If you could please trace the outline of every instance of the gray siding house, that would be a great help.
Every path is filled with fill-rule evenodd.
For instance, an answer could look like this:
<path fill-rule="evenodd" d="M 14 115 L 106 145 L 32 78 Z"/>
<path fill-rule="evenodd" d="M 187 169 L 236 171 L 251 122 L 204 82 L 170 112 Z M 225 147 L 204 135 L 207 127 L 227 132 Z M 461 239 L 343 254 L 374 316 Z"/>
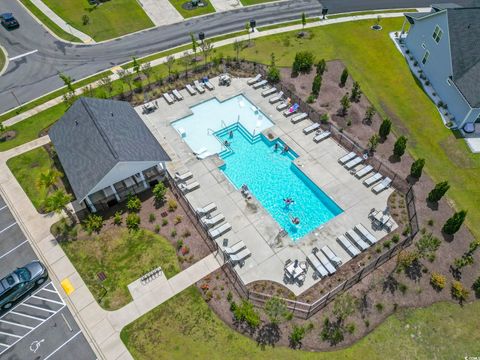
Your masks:
<path fill-rule="evenodd" d="M 89 209 L 94 212 L 100 209 L 105 209 L 124 199 L 130 194 L 138 193 L 157 183 L 166 168 L 165 164 L 170 158 L 133 108 L 127 102 L 89 98 L 80 98 L 69 109 L 49 130 L 49 135 L 78 203 L 85 202 Z"/>
<path fill-rule="evenodd" d="M 472 124 L 480 122 L 480 7 L 467 8 L 452 4 L 444 4 L 440 5 L 432 5 L 432 12 L 410 13 L 405 14 L 407 20 L 410 24 L 410 28 L 404 42 L 410 53 L 415 59 L 443 103 L 447 105 L 450 116 L 450 120 L 460 128 L 468 127 L 473 128 Z"/>

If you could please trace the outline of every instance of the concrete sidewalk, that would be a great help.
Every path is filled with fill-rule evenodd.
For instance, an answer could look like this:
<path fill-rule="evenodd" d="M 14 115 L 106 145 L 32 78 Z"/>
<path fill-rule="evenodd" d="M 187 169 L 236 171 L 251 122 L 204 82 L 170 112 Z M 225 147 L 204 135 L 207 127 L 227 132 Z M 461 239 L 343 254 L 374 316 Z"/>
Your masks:
<path fill-rule="evenodd" d="M 183 17 L 174 7 L 168 0 L 138 0 L 142 7 L 145 12 L 156 26 L 162 26 L 179 22 L 183 21 Z"/>
<path fill-rule="evenodd" d="M 164 277 L 159 278 L 144 286 L 137 280 L 130 285 L 133 301 L 121 309 L 114 311 L 106 311 L 100 307 L 79 274 L 62 249 L 50 232 L 51 226 L 62 218 L 56 214 L 39 214 L 5 163 L 11 158 L 49 143 L 49 137 L 45 136 L 10 150 L 0 153 L 0 191 L 5 198 L 18 222 L 38 256 L 47 267 L 51 279 L 64 298 L 80 327 L 99 357 L 105 359 L 133 359 L 120 338 L 120 332 L 123 327 L 128 324 L 217 269 L 223 264 L 222 255 L 211 254 L 168 280 Z M 68 296 L 64 293 L 60 284 L 63 279 L 69 279 L 75 290 Z"/>
<path fill-rule="evenodd" d="M 61 18 L 53 11 L 49 7 L 44 4 L 42 0 L 30 0 L 39 10 L 64 31 L 71 34 L 76 37 L 80 39 L 83 43 L 96 43 L 91 37 L 80 31 L 74 28 Z"/>

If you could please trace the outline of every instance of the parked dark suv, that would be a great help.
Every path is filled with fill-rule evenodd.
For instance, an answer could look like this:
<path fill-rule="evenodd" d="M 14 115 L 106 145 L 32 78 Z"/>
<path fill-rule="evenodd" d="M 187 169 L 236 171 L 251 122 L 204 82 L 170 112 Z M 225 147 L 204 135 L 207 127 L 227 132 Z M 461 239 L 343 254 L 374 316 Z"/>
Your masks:
<path fill-rule="evenodd" d="M 17 269 L 2 279 L 0 279 L 0 308 L 4 310 L 11 308 L 16 301 L 35 287 L 45 282 L 48 278 L 48 273 L 44 265 L 39 261 L 33 261 Z"/>
<path fill-rule="evenodd" d="M 5 28 L 9 30 L 17 28 L 20 26 L 18 22 L 14 17 L 12 13 L 2 13 L 4 14 L 0 14 L 1 23 Z"/>

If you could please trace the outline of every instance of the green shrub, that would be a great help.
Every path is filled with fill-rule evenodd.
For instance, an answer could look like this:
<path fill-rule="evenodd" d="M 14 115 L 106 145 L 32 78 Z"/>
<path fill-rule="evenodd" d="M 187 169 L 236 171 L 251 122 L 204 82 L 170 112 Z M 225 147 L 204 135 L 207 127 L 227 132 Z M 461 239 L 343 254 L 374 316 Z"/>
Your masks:
<path fill-rule="evenodd" d="M 227 296 L 226 298 L 229 303 L 231 303 L 232 299 L 233 299 L 233 295 L 231 291 L 228 291 Z"/>
<path fill-rule="evenodd" d="M 340 79 L 340 83 L 339 83 L 341 87 L 344 87 L 348 78 L 349 75 L 348 70 L 346 67 L 342 72 Z"/>
<path fill-rule="evenodd" d="M 264 311 L 267 316 L 272 324 L 279 324 L 283 320 L 284 320 L 289 312 L 286 305 L 284 301 L 277 297 L 272 297 L 266 301 L 264 305 Z"/>
<path fill-rule="evenodd" d="M 371 123 L 374 115 L 376 114 L 376 110 L 374 106 L 372 105 L 370 105 L 366 110 L 364 117 L 364 121 L 368 123 Z"/>
<path fill-rule="evenodd" d="M 443 197 L 450 187 L 448 181 L 442 181 L 444 182 L 437 183 L 433 189 L 430 192 L 427 197 L 427 201 L 433 203 L 437 202 Z"/>
<path fill-rule="evenodd" d="M 406 137 L 402 135 L 396 141 L 394 145 L 393 153 L 395 157 L 400 158 L 402 157 L 405 152 L 406 149 L 407 139 Z"/>
<path fill-rule="evenodd" d="M 316 97 L 318 97 L 320 90 L 322 82 L 322 76 L 319 74 L 318 74 L 314 77 L 312 85 L 312 94 Z"/>
<path fill-rule="evenodd" d="M 322 76 L 325 71 L 327 70 L 326 61 L 323 59 L 321 59 L 316 65 L 316 73 L 321 76 Z"/>
<path fill-rule="evenodd" d="M 126 207 L 131 212 L 139 212 L 141 208 L 141 203 L 140 199 L 136 196 L 129 196 Z"/>
<path fill-rule="evenodd" d="M 354 323 L 350 323 L 348 324 L 347 324 L 345 328 L 346 330 L 349 334 L 353 334 L 355 330 L 355 325 Z"/>
<path fill-rule="evenodd" d="M 376 305 L 375 303 L 375 308 L 376 308 L 378 312 L 382 312 L 384 308 L 384 305 L 381 303 L 377 303 Z"/>
<path fill-rule="evenodd" d="M 292 72 L 295 74 L 302 73 L 306 73 L 310 72 L 314 62 L 314 56 L 312 52 L 308 51 L 302 51 L 296 53 L 294 61 L 292 67 Z"/>
<path fill-rule="evenodd" d="M 176 237 L 177 233 L 176 229 L 172 229 L 172 230 L 170 234 L 172 238 Z"/>
<path fill-rule="evenodd" d="M 392 124 L 391 120 L 388 118 L 384 118 L 380 126 L 379 131 L 379 135 L 381 138 L 382 139 L 386 139 L 390 133 Z"/>
<path fill-rule="evenodd" d="M 164 226 L 168 225 L 168 219 L 167 218 L 163 218 L 162 221 L 162 226 Z"/>
<path fill-rule="evenodd" d="M 425 159 L 421 158 L 414 161 L 411 166 L 410 175 L 412 177 L 418 179 L 421 177 L 424 165 L 425 165 Z"/>
<path fill-rule="evenodd" d="M 127 215 L 126 220 L 126 225 L 128 229 L 132 231 L 136 231 L 139 229 L 140 221 L 141 221 L 139 215 L 135 213 L 131 213 Z"/>
<path fill-rule="evenodd" d="M 400 239 L 400 236 L 398 234 L 394 234 L 391 239 L 394 243 L 398 243 Z"/>
<path fill-rule="evenodd" d="M 122 215 L 121 211 L 116 211 L 118 212 L 115 212 L 114 216 L 113 221 L 115 225 L 121 225 L 123 220 L 122 219 Z"/>
<path fill-rule="evenodd" d="M 83 223 L 85 230 L 90 234 L 94 232 L 99 232 L 103 226 L 103 220 L 102 216 L 95 214 L 89 214 Z"/>
<path fill-rule="evenodd" d="M 237 321 L 241 322 L 245 322 L 251 329 L 257 328 L 260 324 L 260 317 L 258 313 L 254 308 L 253 304 L 247 300 L 242 300 L 241 304 L 236 306 L 234 313 L 234 317 Z"/>
<path fill-rule="evenodd" d="M 472 288 L 477 298 L 480 298 L 480 277 L 478 277 L 474 282 L 472 286 Z"/>
<path fill-rule="evenodd" d="M 307 99 L 307 103 L 310 104 L 314 103 L 316 100 L 316 95 L 315 97 L 312 93 L 311 95 L 309 95 Z"/>
<path fill-rule="evenodd" d="M 399 284 L 399 289 L 402 294 L 405 294 L 408 289 L 407 285 L 406 285 L 402 283 Z"/>
<path fill-rule="evenodd" d="M 339 323 L 337 322 L 330 322 L 329 318 L 325 318 L 322 330 L 320 334 L 321 339 L 324 341 L 328 341 L 332 346 L 337 344 L 343 341 L 344 339 L 343 330 Z"/>
<path fill-rule="evenodd" d="M 156 220 L 156 217 L 154 213 L 150 213 L 149 216 L 149 222 L 152 223 Z"/>
<path fill-rule="evenodd" d="M 292 348 L 296 348 L 300 347 L 302 341 L 305 336 L 306 332 L 306 330 L 303 326 L 299 326 L 295 325 L 294 326 L 289 336 L 290 345 Z"/>
<path fill-rule="evenodd" d="M 160 234 L 160 225 L 156 224 L 158 225 L 155 225 L 154 230 L 154 232 L 158 234 L 159 232 Z"/>
<path fill-rule="evenodd" d="M 422 236 L 419 241 L 415 244 L 418 250 L 421 257 L 430 260 L 428 261 L 433 261 L 435 258 L 435 253 L 438 249 L 441 243 L 441 241 L 436 237 L 435 237 L 430 233 Z"/>
<path fill-rule="evenodd" d="M 362 93 L 359 83 L 356 81 L 354 81 L 351 94 L 350 99 L 352 102 L 358 102 L 360 99 Z"/>
<path fill-rule="evenodd" d="M 183 247 L 184 243 L 182 239 L 178 239 L 180 240 L 177 240 L 176 245 L 177 252 L 178 251 Z"/>
<path fill-rule="evenodd" d="M 459 258 L 455 258 L 453 264 L 456 269 L 460 269 L 468 265 L 472 265 L 474 263 L 474 259 L 472 255 L 468 253 L 464 254 Z"/>
<path fill-rule="evenodd" d="M 469 296 L 469 291 L 465 288 L 461 282 L 457 281 L 453 281 L 451 287 L 451 291 L 452 297 L 462 303 L 462 302 L 467 300 Z"/>
<path fill-rule="evenodd" d="M 181 215 L 177 215 L 174 220 L 174 224 L 176 225 L 182 222 L 183 218 Z"/>
<path fill-rule="evenodd" d="M 191 236 L 191 232 L 187 229 L 185 229 L 183 233 L 182 232 L 182 236 L 185 238 L 189 238 L 187 237 Z"/>
<path fill-rule="evenodd" d="M 155 185 L 152 191 L 154 195 L 154 198 L 157 203 L 163 203 L 165 199 L 165 194 L 166 196 L 167 189 L 164 183 L 163 182 L 159 182 L 159 183 Z"/>
<path fill-rule="evenodd" d="M 410 268 L 416 263 L 417 263 L 420 257 L 418 252 L 416 251 L 402 251 L 398 256 L 398 268 L 401 272 L 401 270 L 405 270 Z"/>
<path fill-rule="evenodd" d="M 169 199 L 168 202 L 168 211 L 170 212 L 174 212 L 177 208 L 178 207 L 177 202 L 173 199 Z"/>
<path fill-rule="evenodd" d="M 455 213 L 452 217 L 448 219 L 442 228 L 442 230 L 445 234 L 452 235 L 456 233 L 460 228 L 464 221 L 467 214 L 466 210 L 462 210 L 460 211 Z"/>
<path fill-rule="evenodd" d="M 439 273 L 433 272 L 431 275 L 430 279 L 430 283 L 434 289 L 441 290 L 446 286 L 446 277 Z"/>
<path fill-rule="evenodd" d="M 275 66 L 271 66 L 268 68 L 267 75 L 267 80 L 271 82 L 272 83 L 277 83 L 280 81 L 281 77 L 280 70 Z"/>
<path fill-rule="evenodd" d="M 330 118 L 328 114 L 327 113 L 320 115 L 320 121 L 322 124 L 326 124 L 328 123 Z"/>

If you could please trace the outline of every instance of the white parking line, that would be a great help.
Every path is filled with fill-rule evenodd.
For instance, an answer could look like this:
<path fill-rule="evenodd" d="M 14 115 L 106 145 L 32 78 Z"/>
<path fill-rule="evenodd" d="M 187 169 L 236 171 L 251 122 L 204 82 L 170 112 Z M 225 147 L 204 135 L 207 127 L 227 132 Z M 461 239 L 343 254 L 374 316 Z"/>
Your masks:
<path fill-rule="evenodd" d="M 17 223 L 15 221 L 14 223 L 8 226 L 2 230 L 0 230 L 0 234 L 12 227 Z"/>
<path fill-rule="evenodd" d="M 0 211 L 5 209 L 6 207 L 7 209 L 7 205 L 6 205 L 2 207 L 1 206 Z"/>
<path fill-rule="evenodd" d="M 10 345 L 6 344 L 0 342 L 0 346 L 3 346 L 8 348 L 9 346 Z"/>
<path fill-rule="evenodd" d="M 41 289 L 44 291 L 45 291 L 53 293 L 57 293 L 57 291 L 55 290 L 49 289 L 45 287 Z"/>
<path fill-rule="evenodd" d="M 24 241 L 18 245 L 16 246 L 12 249 L 8 251 L 2 255 L 0 256 L 0 260 L 1 259 L 17 249 L 21 246 L 28 242 L 28 240 L 26 240 Z"/>
<path fill-rule="evenodd" d="M 34 298 L 50 302 L 57 304 L 63 305 L 63 302 L 61 302 L 53 300 L 47 298 L 41 297 L 37 295 L 33 295 L 30 297 Z"/>
<path fill-rule="evenodd" d="M 49 359 L 52 356 L 66 345 L 80 334 L 81 334 L 81 331 L 79 331 L 74 335 L 71 338 L 65 342 L 55 350 L 43 359 L 45 360 Z"/>
<path fill-rule="evenodd" d="M 17 335 L 10 333 L 0 331 L 0 335 L 1 334 L 14 337 L 18 338 L 22 338 L 24 336 Z"/>
<path fill-rule="evenodd" d="M 44 308 L 37 306 L 29 304 L 23 303 L 20 305 L 25 306 L 37 309 L 43 311 L 49 312 L 52 313 L 56 313 L 57 311 L 58 310 L 53 310 Z"/>
<path fill-rule="evenodd" d="M 9 324 L 16 326 L 25 328 L 29 329 L 33 329 L 33 327 L 28 326 L 13 322 L 12 322 L 5 320 L 0 320 L 0 323 L 4 323 Z"/>
<path fill-rule="evenodd" d="M 15 315 L 26 317 L 29 318 L 43 322 L 46 319 L 44 318 L 37 317 L 30 315 L 18 312 L 12 310 L 12 311 L 8 312 Z"/>
<path fill-rule="evenodd" d="M 17 56 L 15 56 L 11 58 L 8 59 L 11 61 L 16 60 L 21 58 L 35 53 L 39 51 L 37 49 Z"/>

